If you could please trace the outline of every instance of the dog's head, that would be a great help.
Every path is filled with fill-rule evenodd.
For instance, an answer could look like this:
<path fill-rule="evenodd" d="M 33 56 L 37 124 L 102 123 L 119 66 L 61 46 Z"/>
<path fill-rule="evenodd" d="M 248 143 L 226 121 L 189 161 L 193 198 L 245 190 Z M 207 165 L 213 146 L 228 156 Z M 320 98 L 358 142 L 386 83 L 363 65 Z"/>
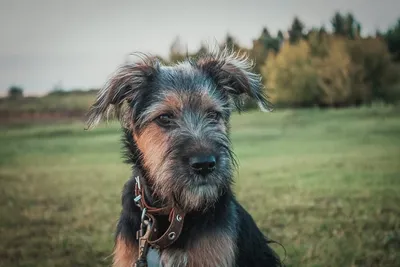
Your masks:
<path fill-rule="evenodd" d="M 240 109 L 243 95 L 255 99 L 263 110 L 267 110 L 270 106 L 264 94 L 260 76 L 250 72 L 251 65 L 245 58 L 225 52 L 215 55 L 209 55 L 170 66 L 163 66 L 155 59 L 146 57 L 138 63 L 122 65 L 100 92 L 96 101 L 88 113 L 88 127 L 95 126 L 113 107 L 120 120 L 124 122 L 124 127 L 132 137 L 139 153 L 140 164 L 148 173 L 148 183 L 152 185 L 154 194 L 166 202 L 176 201 L 186 211 L 205 209 L 214 203 L 223 192 L 229 188 L 232 177 L 233 161 L 229 137 L 229 120 L 231 112 L 235 107 Z"/>

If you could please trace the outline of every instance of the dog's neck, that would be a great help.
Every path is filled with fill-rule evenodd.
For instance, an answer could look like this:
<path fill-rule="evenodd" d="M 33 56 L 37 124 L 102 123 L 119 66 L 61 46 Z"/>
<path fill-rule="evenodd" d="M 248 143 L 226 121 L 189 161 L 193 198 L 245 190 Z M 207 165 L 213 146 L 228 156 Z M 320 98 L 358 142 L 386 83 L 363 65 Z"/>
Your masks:
<path fill-rule="evenodd" d="M 133 177 L 138 179 L 140 183 L 140 186 L 143 187 L 144 191 L 144 197 L 147 204 L 155 208 L 161 208 L 165 206 L 171 205 L 170 203 L 166 203 L 156 194 L 152 188 L 152 186 L 149 181 L 151 181 L 148 176 L 147 172 L 145 170 L 142 166 L 142 165 L 139 164 L 133 167 Z"/>

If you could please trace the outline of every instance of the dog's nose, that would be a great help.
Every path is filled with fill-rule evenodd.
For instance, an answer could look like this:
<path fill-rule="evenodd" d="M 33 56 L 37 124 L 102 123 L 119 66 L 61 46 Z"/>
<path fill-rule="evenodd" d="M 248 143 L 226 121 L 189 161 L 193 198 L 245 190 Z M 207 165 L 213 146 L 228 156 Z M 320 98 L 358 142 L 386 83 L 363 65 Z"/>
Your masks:
<path fill-rule="evenodd" d="M 189 160 L 190 167 L 198 174 L 200 174 L 204 176 L 210 173 L 215 170 L 216 164 L 216 160 L 215 156 L 211 155 L 199 155 L 197 156 L 191 157 Z"/>

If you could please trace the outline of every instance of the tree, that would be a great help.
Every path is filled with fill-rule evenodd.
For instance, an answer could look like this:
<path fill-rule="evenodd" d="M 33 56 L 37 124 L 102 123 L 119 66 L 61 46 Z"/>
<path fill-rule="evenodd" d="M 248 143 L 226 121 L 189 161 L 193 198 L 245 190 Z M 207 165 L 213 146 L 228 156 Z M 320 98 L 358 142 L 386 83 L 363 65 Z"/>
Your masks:
<path fill-rule="evenodd" d="M 228 33 L 227 35 L 224 43 L 223 46 L 227 46 L 225 47 L 227 48 L 231 51 L 237 51 L 241 48 L 240 47 L 237 43 L 234 37 Z"/>
<path fill-rule="evenodd" d="M 260 69 L 263 64 L 264 64 L 267 57 L 267 53 L 268 53 L 263 44 L 263 43 L 258 40 L 253 40 L 253 47 L 252 47 L 250 55 L 251 55 L 251 58 L 255 60 L 255 70 L 258 74 L 260 71 Z"/>
<path fill-rule="evenodd" d="M 270 51 L 277 52 L 279 51 L 281 44 L 283 40 L 283 35 L 281 31 L 278 32 L 278 36 L 276 37 L 271 36 L 271 35 L 266 27 L 264 27 L 259 38 L 253 41 L 253 47 L 250 54 L 253 59 L 255 59 L 255 71 L 259 73 L 260 71 L 261 66 L 265 63 L 267 56 Z"/>
<path fill-rule="evenodd" d="M 174 40 L 170 47 L 170 50 L 169 59 L 171 63 L 175 63 L 184 60 L 185 57 L 184 50 L 183 46 L 180 40 L 179 36 L 177 36 Z"/>
<path fill-rule="evenodd" d="M 385 39 L 389 50 L 393 57 L 393 61 L 400 62 L 400 17 L 397 22 L 398 23 L 391 27 L 389 29 L 384 36 Z"/>
<path fill-rule="evenodd" d="M 355 38 L 357 39 L 361 38 L 361 34 L 362 28 L 360 23 L 356 23 Z"/>
<path fill-rule="evenodd" d="M 348 13 L 345 19 L 345 28 L 344 26 L 345 36 L 346 36 L 350 39 L 354 39 L 356 34 L 356 22 L 354 16 L 350 13 Z"/>
<path fill-rule="evenodd" d="M 304 25 L 300 20 L 298 17 L 295 17 L 292 23 L 291 27 L 289 31 L 289 40 L 291 44 L 295 44 L 296 43 L 303 38 Z"/>
<path fill-rule="evenodd" d="M 280 29 L 277 34 L 277 38 L 281 41 L 284 40 L 284 36 L 282 31 Z"/>
<path fill-rule="evenodd" d="M 346 23 L 344 18 L 341 14 L 340 12 L 336 12 L 331 20 L 333 31 L 334 34 L 340 36 L 345 36 L 346 34 L 345 25 Z"/>
<path fill-rule="evenodd" d="M 271 36 L 267 28 L 265 27 L 264 27 L 261 34 L 261 38 L 271 38 Z"/>
<path fill-rule="evenodd" d="M 283 32 L 280 29 L 277 34 L 277 39 L 276 37 L 278 44 L 278 52 L 282 46 L 283 43 L 285 39 Z"/>
<path fill-rule="evenodd" d="M 194 53 L 195 54 L 192 56 L 198 57 L 196 56 L 206 55 L 209 51 L 208 47 L 207 46 L 204 42 L 202 42 L 198 51 Z"/>
<path fill-rule="evenodd" d="M 370 102 L 373 100 L 382 100 L 388 102 L 391 100 L 392 96 L 391 88 L 400 82 L 400 77 L 398 69 L 392 61 L 386 43 L 380 39 L 371 37 L 371 38 L 356 40 L 352 40 L 348 42 L 348 50 L 351 57 L 352 65 L 355 69 L 361 70 L 363 74 L 362 84 L 367 88 L 369 98 L 366 102 Z"/>
<path fill-rule="evenodd" d="M 18 99 L 23 97 L 23 89 L 21 87 L 17 86 L 11 86 L 8 91 L 8 97 L 12 99 Z"/>
<path fill-rule="evenodd" d="M 265 64 L 262 68 L 262 74 L 265 79 L 264 80 L 265 87 L 273 89 L 270 94 L 271 100 L 274 104 L 297 107 L 303 107 L 310 106 L 317 102 L 318 92 L 317 82 L 318 78 L 317 73 L 310 60 L 311 54 L 310 47 L 305 40 L 300 40 L 295 44 L 284 43 L 278 54 L 272 53 L 269 54 Z"/>
<path fill-rule="evenodd" d="M 267 54 L 269 50 L 274 50 L 272 51 L 276 52 L 279 50 L 281 41 L 283 40 L 283 36 L 282 32 L 279 31 L 277 37 L 272 37 L 267 28 L 265 27 L 264 27 L 260 36 L 257 41 L 260 42 L 264 50 L 265 50 Z"/>
<path fill-rule="evenodd" d="M 321 26 L 319 30 L 319 35 L 321 36 L 325 36 L 327 33 L 325 26 Z"/>
<path fill-rule="evenodd" d="M 347 41 L 340 38 L 332 38 L 325 43 L 327 49 L 324 57 L 316 57 L 312 58 L 313 64 L 318 76 L 318 98 L 317 102 L 319 106 L 326 107 L 335 107 L 348 106 L 350 97 L 352 93 L 352 81 L 350 73 L 351 63 L 350 57 L 347 52 Z"/>
<path fill-rule="evenodd" d="M 322 29 L 315 29 L 308 32 L 307 37 L 308 42 L 310 46 L 310 51 L 311 55 L 322 58 L 328 55 L 329 51 L 329 35 L 324 32 L 324 29 L 320 28 Z"/>
<path fill-rule="evenodd" d="M 375 32 L 375 38 L 380 39 L 384 37 L 384 36 L 380 30 L 378 28 Z"/>

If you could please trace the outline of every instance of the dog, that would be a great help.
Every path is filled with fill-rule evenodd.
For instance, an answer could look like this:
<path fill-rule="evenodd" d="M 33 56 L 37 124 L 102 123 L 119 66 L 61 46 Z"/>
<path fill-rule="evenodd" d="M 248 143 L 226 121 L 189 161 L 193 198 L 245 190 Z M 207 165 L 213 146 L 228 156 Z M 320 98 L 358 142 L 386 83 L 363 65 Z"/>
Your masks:
<path fill-rule="evenodd" d="M 250 215 L 237 201 L 231 187 L 236 163 L 229 138 L 231 113 L 242 108 L 245 97 L 253 99 L 263 111 L 269 111 L 271 106 L 264 91 L 260 76 L 252 72 L 252 62 L 246 57 L 225 49 L 216 53 L 210 52 L 196 58 L 189 58 L 172 66 L 163 65 L 157 58 L 139 54 L 139 61 L 122 65 L 110 78 L 98 95 L 87 115 L 87 127 L 92 128 L 113 110 L 121 122 L 127 163 L 133 166 L 133 175 L 124 186 L 122 194 L 122 209 L 117 225 L 113 258 L 113 267 L 147 266 L 151 260 L 156 262 L 155 266 L 192 267 L 232 267 L 281 266 L 281 261 L 269 245 L 271 241 L 264 236 Z"/>

